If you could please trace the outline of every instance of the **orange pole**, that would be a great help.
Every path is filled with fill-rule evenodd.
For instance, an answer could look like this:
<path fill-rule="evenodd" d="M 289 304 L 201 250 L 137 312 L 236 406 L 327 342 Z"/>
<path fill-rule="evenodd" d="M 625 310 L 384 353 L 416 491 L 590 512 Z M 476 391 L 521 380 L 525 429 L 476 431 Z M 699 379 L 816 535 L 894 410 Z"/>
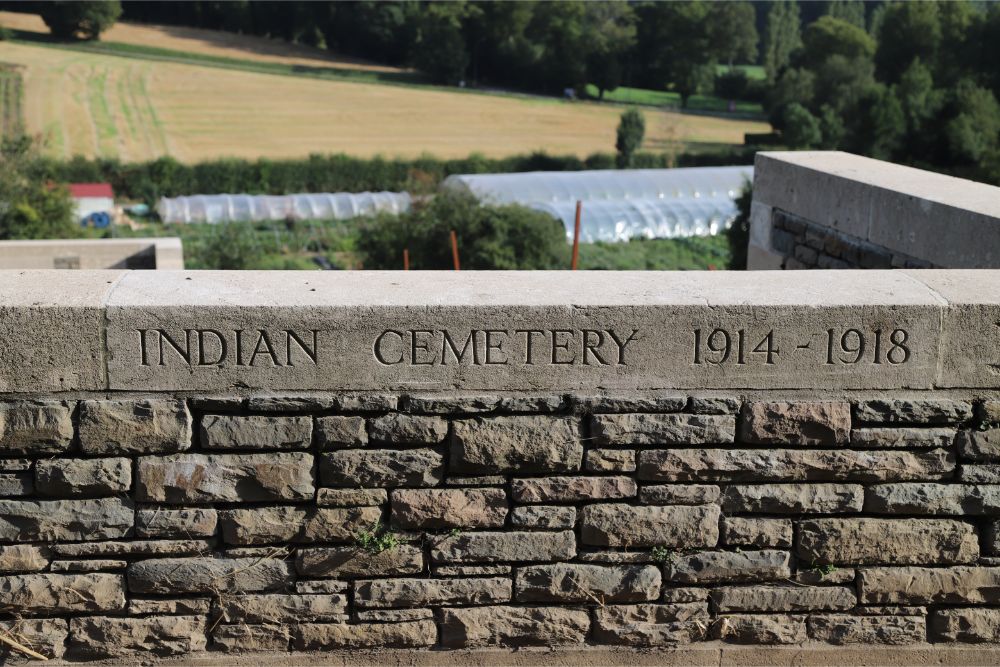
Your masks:
<path fill-rule="evenodd" d="M 403 266 L 405 271 L 408 271 L 410 268 L 409 263 L 410 265 L 409 258 L 408 249 L 404 248 L 403 253 Z"/>
<path fill-rule="evenodd" d="M 582 201 L 578 200 L 576 204 L 574 235 L 572 251 L 571 270 L 577 270 L 578 266 L 579 244 L 581 225 Z"/>
<path fill-rule="evenodd" d="M 450 234 L 451 246 L 453 258 L 454 268 L 455 271 L 459 271 L 460 267 L 459 254 L 458 249 L 456 232 L 451 229 Z"/>

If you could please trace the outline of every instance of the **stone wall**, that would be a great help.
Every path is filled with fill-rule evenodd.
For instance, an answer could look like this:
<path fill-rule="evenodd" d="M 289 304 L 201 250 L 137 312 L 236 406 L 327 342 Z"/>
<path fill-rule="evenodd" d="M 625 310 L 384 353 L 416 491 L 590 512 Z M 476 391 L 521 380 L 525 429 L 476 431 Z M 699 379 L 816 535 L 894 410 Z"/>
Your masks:
<path fill-rule="evenodd" d="M 183 252 L 181 239 L 176 237 L 153 238 L 75 239 L 41 240 L 0 240 L 0 269 L 145 269 L 184 270 Z"/>

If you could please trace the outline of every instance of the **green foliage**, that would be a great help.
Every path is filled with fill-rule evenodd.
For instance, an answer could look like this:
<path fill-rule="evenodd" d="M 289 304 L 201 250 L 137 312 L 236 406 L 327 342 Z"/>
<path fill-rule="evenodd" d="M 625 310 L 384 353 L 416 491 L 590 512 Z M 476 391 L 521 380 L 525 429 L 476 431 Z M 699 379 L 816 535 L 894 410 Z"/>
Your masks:
<path fill-rule="evenodd" d="M 81 235 L 81 228 L 73 218 L 74 205 L 66 188 L 38 177 L 37 163 L 39 159 L 33 142 L 25 135 L 3 139 L 0 149 L 0 230 L 0 240 L 73 238 Z"/>
<path fill-rule="evenodd" d="M 975 164 L 984 161 L 997 154 L 1000 141 L 1000 105 L 990 91 L 976 85 L 968 79 L 961 80 L 955 90 L 953 106 L 959 113 L 949 120 L 945 130 L 948 148 L 954 161 L 960 164 Z"/>
<path fill-rule="evenodd" d="M 878 34 L 879 46 L 875 61 L 880 80 L 890 83 L 896 83 L 915 58 L 921 58 L 925 62 L 935 62 L 936 56 L 941 45 L 942 33 L 939 4 L 935 2 L 905 2 L 887 5 L 882 18 Z"/>
<path fill-rule="evenodd" d="M 763 62 L 768 80 L 772 82 L 776 80 L 784 68 L 789 64 L 792 53 L 801 47 L 801 30 L 798 4 L 793 0 L 780 0 L 772 3 L 767 18 L 763 42 Z"/>
<path fill-rule="evenodd" d="M 818 575 L 822 578 L 830 575 L 838 569 L 836 565 L 825 563 L 818 563 L 814 560 L 811 564 L 810 571 Z"/>
<path fill-rule="evenodd" d="M 635 109 L 629 109 L 622 113 L 616 134 L 617 165 L 621 168 L 630 168 L 633 164 L 635 155 L 642 143 L 645 131 L 645 120 L 643 114 Z"/>
<path fill-rule="evenodd" d="M 670 549 L 663 546 L 656 546 L 651 550 L 650 555 L 654 562 L 657 562 L 663 564 L 672 564 L 676 562 L 678 557 L 676 550 Z"/>
<path fill-rule="evenodd" d="M 820 65 L 832 56 L 839 55 L 849 61 L 860 59 L 871 59 L 875 52 L 875 41 L 863 29 L 842 20 L 829 16 L 824 16 L 807 27 L 803 35 L 803 50 L 799 61 L 802 66 L 813 69 Z"/>
<path fill-rule="evenodd" d="M 211 225 L 210 231 L 203 239 L 203 243 L 199 253 L 201 262 L 209 268 L 224 270 L 243 270 L 258 268 L 264 257 L 264 251 L 257 242 L 250 223 L 231 222 L 223 224 Z"/>
<path fill-rule="evenodd" d="M 746 270 L 750 228 L 750 216 L 752 200 L 752 183 L 748 181 L 744 186 L 736 202 L 739 213 L 726 233 L 730 245 L 731 257 L 728 267 L 731 270 Z"/>
<path fill-rule="evenodd" d="M 397 548 L 401 543 L 399 537 L 384 526 L 377 522 L 370 530 L 361 529 L 355 537 L 355 543 L 360 547 L 372 555 L 376 555 L 389 550 Z"/>
<path fill-rule="evenodd" d="M 864 30 L 866 26 L 866 20 L 865 3 L 861 0 L 829 0 L 826 5 L 826 14 L 856 26 Z"/>
<path fill-rule="evenodd" d="M 732 66 L 735 62 L 757 62 L 759 36 L 756 29 L 754 6 L 748 2 L 711 2 L 708 20 L 709 37 L 719 60 Z"/>
<path fill-rule="evenodd" d="M 671 88 L 679 93 L 684 108 L 691 96 L 710 86 L 713 80 L 717 54 L 713 49 L 709 27 L 710 9 L 708 4 L 703 2 L 664 2 L 639 5 L 638 10 L 637 55 L 645 65 L 647 78 L 654 86 Z M 671 35 L 667 40 L 663 35 Z"/>
<path fill-rule="evenodd" d="M 816 146 L 821 143 L 823 137 L 819 120 L 804 107 L 797 103 L 790 103 L 784 110 L 782 138 L 787 146 L 794 149 L 808 149 Z"/>
<path fill-rule="evenodd" d="M 364 267 L 370 269 L 402 269 L 403 250 L 408 248 L 411 269 L 453 269 L 450 241 L 450 230 L 457 232 L 461 268 L 476 270 L 507 269 L 563 269 L 569 266 L 569 250 L 563 225 L 548 215 L 519 206 L 483 206 L 470 195 L 450 193 L 436 196 L 428 203 L 417 202 L 409 213 L 399 216 L 384 215 L 361 224 L 358 249 L 364 256 Z"/>
<path fill-rule="evenodd" d="M 420 16 L 418 36 L 415 46 L 413 61 L 417 68 L 429 75 L 434 82 L 452 85 L 457 85 L 464 80 L 469 61 L 462 29 L 462 20 L 471 8 L 461 1 L 453 3 L 430 3 L 428 9 Z"/>
<path fill-rule="evenodd" d="M 628 242 L 581 244 L 580 250 L 579 267 L 584 270 L 694 270 L 721 269 L 731 265 L 733 253 L 738 249 L 731 247 L 729 239 L 725 234 L 715 236 L 667 239 L 633 239 Z"/>
<path fill-rule="evenodd" d="M 102 32 L 111 27 L 123 12 L 119 0 L 54 0 L 40 4 L 40 15 L 54 37 L 65 40 L 81 39 L 88 40 L 97 40 Z"/>

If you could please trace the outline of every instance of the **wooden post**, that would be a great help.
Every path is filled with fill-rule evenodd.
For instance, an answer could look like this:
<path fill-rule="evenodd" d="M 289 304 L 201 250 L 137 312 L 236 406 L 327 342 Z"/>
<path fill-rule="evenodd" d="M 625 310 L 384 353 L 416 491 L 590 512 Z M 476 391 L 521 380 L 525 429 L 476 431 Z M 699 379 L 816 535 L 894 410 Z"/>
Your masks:
<path fill-rule="evenodd" d="M 403 267 L 405 271 L 409 271 L 409 263 L 410 265 L 409 258 L 408 249 L 404 248 L 403 253 Z"/>
<path fill-rule="evenodd" d="M 456 231 L 452 230 L 451 229 L 450 234 L 451 246 L 453 258 L 454 268 L 455 272 L 460 270 L 459 252 L 458 251 Z"/>
<path fill-rule="evenodd" d="M 571 270 L 577 270 L 578 266 L 579 242 L 581 226 L 582 201 L 578 200 L 576 203 L 574 235 L 572 250 Z"/>

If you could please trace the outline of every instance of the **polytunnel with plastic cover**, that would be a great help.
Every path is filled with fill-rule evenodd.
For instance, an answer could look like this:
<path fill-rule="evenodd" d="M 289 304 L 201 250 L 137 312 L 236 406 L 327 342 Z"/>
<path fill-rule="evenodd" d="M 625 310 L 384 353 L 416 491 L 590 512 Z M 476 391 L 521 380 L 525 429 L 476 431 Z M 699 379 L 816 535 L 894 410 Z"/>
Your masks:
<path fill-rule="evenodd" d="M 505 174 L 453 175 L 442 183 L 442 190 L 470 193 L 485 204 L 519 204 L 546 212 L 562 221 L 569 239 L 573 235 L 576 201 L 582 201 L 581 240 L 585 242 L 604 241 L 624 241 L 634 238 L 669 238 L 714 235 L 728 228 L 739 213 L 734 200 L 753 178 L 753 166 L 618 170 L 598 170 L 574 172 L 536 172 Z"/>
<path fill-rule="evenodd" d="M 348 219 L 382 213 L 398 214 L 408 211 L 412 200 L 408 193 L 384 192 L 363 192 L 359 193 L 330 193 L 296 194 L 278 196 L 237 194 L 199 195 L 171 198 L 161 198 L 157 206 L 157 212 L 164 223 L 214 223 L 257 221 Z"/>

